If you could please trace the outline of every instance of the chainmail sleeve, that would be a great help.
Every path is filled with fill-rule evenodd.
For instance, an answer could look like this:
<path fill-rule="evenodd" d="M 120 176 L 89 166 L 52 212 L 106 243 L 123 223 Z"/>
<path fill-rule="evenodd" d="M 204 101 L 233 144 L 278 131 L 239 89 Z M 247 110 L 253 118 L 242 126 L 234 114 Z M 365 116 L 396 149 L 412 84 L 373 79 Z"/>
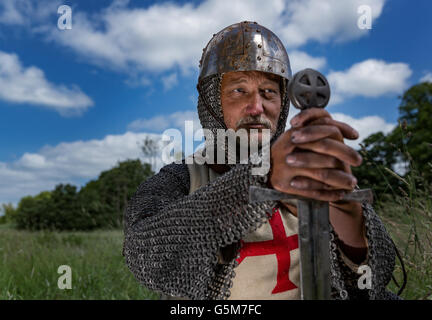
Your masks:
<path fill-rule="evenodd" d="M 275 203 L 271 201 L 254 204 L 248 204 L 249 185 L 265 186 L 266 177 L 255 176 L 250 173 L 252 166 L 239 164 L 223 175 L 189 195 L 189 176 L 187 164 L 171 164 L 161 169 L 159 173 L 140 185 L 137 191 L 130 201 L 124 215 L 125 236 L 123 253 L 128 267 L 140 283 L 150 289 L 167 295 L 195 299 L 225 299 L 229 294 L 233 272 L 234 261 L 227 265 L 219 265 L 217 255 L 219 249 L 237 242 L 248 233 L 262 225 L 271 213 Z"/>
<path fill-rule="evenodd" d="M 365 221 L 366 235 L 368 247 L 368 254 L 366 264 L 371 268 L 371 288 L 360 289 L 358 285 L 359 277 L 363 274 L 358 274 L 351 269 L 344 261 L 341 257 L 340 251 L 337 248 L 337 234 L 332 229 L 331 244 L 330 242 L 332 271 L 333 275 L 332 280 L 332 287 L 339 289 L 335 291 L 333 297 L 337 299 L 367 299 L 376 300 L 401 299 L 397 295 L 387 290 L 386 287 L 390 281 L 395 265 L 395 250 L 393 242 L 381 220 L 374 210 L 372 206 L 364 202 L 362 208 Z"/>

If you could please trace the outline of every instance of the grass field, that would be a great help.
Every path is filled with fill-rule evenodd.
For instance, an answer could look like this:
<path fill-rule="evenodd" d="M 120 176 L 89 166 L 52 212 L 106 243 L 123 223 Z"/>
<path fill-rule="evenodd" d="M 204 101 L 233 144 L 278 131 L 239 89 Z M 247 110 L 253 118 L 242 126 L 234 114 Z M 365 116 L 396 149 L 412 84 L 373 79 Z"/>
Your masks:
<path fill-rule="evenodd" d="M 417 199 L 405 199 L 401 198 L 397 199 L 393 202 L 387 202 L 381 205 L 378 211 L 385 225 L 397 247 L 403 259 L 407 275 L 407 284 L 405 289 L 401 295 L 404 299 L 414 300 L 432 300 L 432 208 L 431 203 L 432 199 L 428 197 Z M 397 259 L 394 275 L 398 283 L 402 285 L 403 274 L 401 265 Z M 398 288 L 392 280 L 388 288 L 397 294 Z"/>
<path fill-rule="evenodd" d="M 18 231 L 6 225 L 0 225 L 0 299 L 158 299 L 157 295 L 140 286 L 126 266 L 121 253 L 123 237 L 122 231 L 66 232 L 41 232 Z M 57 284 L 59 278 L 62 274 L 56 273 L 60 265 L 67 265 L 71 267 L 72 273 L 72 289 L 59 289 Z"/>
<path fill-rule="evenodd" d="M 32 232 L 15 230 L 9 225 L 0 225 L 0 299 L 159 299 L 157 295 L 140 286 L 126 267 L 121 254 L 123 235 L 121 230 L 85 232 L 50 232 L 46 231 Z M 432 216 L 430 199 L 425 198 L 419 202 L 398 198 L 387 202 L 376 208 L 403 256 L 408 276 L 408 283 L 402 295 L 403 299 L 432 299 Z M 60 290 L 57 285 L 58 279 L 61 275 L 56 272 L 61 265 L 69 265 L 72 270 L 72 289 Z M 394 274 L 397 281 L 401 284 L 403 276 L 400 263 L 397 263 Z M 398 289 L 393 280 L 387 288 L 396 293 Z"/>

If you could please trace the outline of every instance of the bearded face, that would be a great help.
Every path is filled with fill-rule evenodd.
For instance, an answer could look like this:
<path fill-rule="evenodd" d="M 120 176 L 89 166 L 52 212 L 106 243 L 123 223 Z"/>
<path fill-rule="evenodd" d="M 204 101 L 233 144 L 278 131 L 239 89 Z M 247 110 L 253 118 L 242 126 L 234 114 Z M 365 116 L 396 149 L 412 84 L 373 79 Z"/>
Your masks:
<path fill-rule="evenodd" d="M 281 108 L 280 78 L 273 74 L 256 71 L 246 71 L 244 72 L 229 72 L 224 74 L 221 86 L 221 102 L 224 121 L 228 129 L 232 129 L 235 131 L 242 131 L 239 129 L 245 129 L 249 137 L 249 141 L 256 138 L 261 144 L 263 135 L 263 130 L 269 130 L 272 137 L 276 131 Z"/>

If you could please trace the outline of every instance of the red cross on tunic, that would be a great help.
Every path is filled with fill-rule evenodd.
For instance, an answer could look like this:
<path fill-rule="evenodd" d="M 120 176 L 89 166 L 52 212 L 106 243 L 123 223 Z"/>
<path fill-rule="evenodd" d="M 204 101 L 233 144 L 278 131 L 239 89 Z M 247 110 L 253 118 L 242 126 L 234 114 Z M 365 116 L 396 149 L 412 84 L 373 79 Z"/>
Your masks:
<path fill-rule="evenodd" d="M 294 289 L 298 287 L 289 279 L 290 259 L 290 251 L 298 248 L 298 234 L 287 237 L 280 213 L 280 210 L 275 208 L 273 211 L 273 215 L 269 221 L 273 235 L 273 240 L 257 242 L 246 242 L 242 241 L 242 247 L 240 251 L 240 256 L 237 260 L 239 264 L 248 256 L 258 256 L 263 255 L 276 254 L 278 268 L 277 277 L 277 283 L 271 294 L 274 294 Z"/>

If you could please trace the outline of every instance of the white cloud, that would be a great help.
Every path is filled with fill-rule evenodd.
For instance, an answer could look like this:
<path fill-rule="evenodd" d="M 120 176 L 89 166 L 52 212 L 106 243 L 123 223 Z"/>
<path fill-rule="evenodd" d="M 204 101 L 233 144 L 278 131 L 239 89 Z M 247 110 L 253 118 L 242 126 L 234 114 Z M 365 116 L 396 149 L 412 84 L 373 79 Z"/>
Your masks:
<path fill-rule="evenodd" d="M 76 86 L 67 87 L 63 85 L 53 84 L 46 79 L 43 71 L 35 66 L 23 67 L 17 55 L 0 51 L 0 99 L 13 103 L 22 103 L 38 105 L 53 109 L 63 115 L 78 114 L 93 105 L 93 101 Z"/>
<path fill-rule="evenodd" d="M 290 52 L 289 56 L 292 72 L 293 74 L 297 72 L 306 68 L 310 68 L 319 70 L 325 67 L 326 65 L 326 58 L 324 57 L 313 57 L 304 52 L 295 50 L 297 51 Z"/>
<path fill-rule="evenodd" d="M 128 130 L 137 131 L 146 131 L 157 132 L 161 133 L 165 130 L 170 128 L 174 128 L 184 130 L 185 125 L 185 121 L 193 121 L 194 129 L 199 129 L 201 127 L 198 116 L 197 111 L 188 110 L 186 111 L 181 111 L 177 112 L 167 115 L 158 115 L 151 118 L 145 119 L 139 119 L 135 120 L 128 125 Z"/>
<path fill-rule="evenodd" d="M 386 122 L 382 117 L 376 116 L 368 116 L 359 118 L 355 118 L 351 116 L 341 113 L 330 113 L 333 119 L 342 122 L 346 123 L 359 132 L 359 138 L 355 140 L 351 140 L 345 139 L 345 143 L 356 150 L 360 148 L 359 142 L 360 143 L 371 134 L 381 131 L 386 134 L 392 130 L 397 124 Z M 301 111 L 291 106 L 290 108 L 290 112 L 288 117 L 286 129 L 290 129 L 290 120 Z"/>
<path fill-rule="evenodd" d="M 388 63 L 381 60 L 370 59 L 357 63 L 351 66 L 348 70 L 342 71 L 331 71 L 327 77 L 332 90 L 332 103 L 338 103 L 349 97 L 357 96 L 372 97 L 376 97 L 389 94 L 401 94 L 408 86 L 407 80 L 411 76 L 412 72 L 408 64 L 402 63 Z"/>
<path fill-rule="evenodd" d="M 19 3 L 20 2 L 13 2 L 13 0 L 4 0 L 0 5 L 1 10 L 0 13 L 0 22 L 6 24 L 24 24 L 25 19 L 24 18 L 22 14 L 22 11 L 26 9 L 24 8 L 18 9 Z"/>
<path fill-rule="evenodd" d="M 161 79 L 164 89 L 164 91 L 167 91 L 174 87 L 174 86 L 178 84 L 177 73 L 173 73 L 166 76 L 161 78 L 163 79 Z"/>
<path fill-rule="evenodd" d="M 0 162 L 0 203 L 11 202 L 15 203 L 23 196 L 36 194 L 44 190 L 50 190 L 60 183 L 71 183 L 79 186 L 82 182 L 97 177 L 101 171 L 110 169 L 119 161 L 123 161 L 127 159 L 138 159 L 146 160 L 139 147 L 147 136 L 156 139 L 160 139 L 159 135 L 128 132 L 122 135 L 109 135 L 101 140 L 78 141 L 59 144 L 55 146 L 47 146 L 41 149 L 36 153 L 26 153 L 17 160 L 10 163 Z M 160 169 L 162 162 L 155 165 Z"/>
<path fill-rule="evenodd" d="M 50 15 L 57 12 L 57 9 L 61 2 L 60 0 L 40 0 L 36 1 L 24 0 L 2 0 L 0 3 L 0 23 L 8 25 L 30 25 L 36 23 L 41 23 L 45 22 Z"/>
<path fill-rule="evenodd" d="M 145 76 L 142 76 L 130 74 L 128 80 L 127 78 L 124 82 L 131 87 L 151 87 L 152 81 L 152 80 Z"/>
<path fill-rule="evenodd" d="M 378 116 L 368 116 L 357 119 L 345 114 L 339 113 L 335 113 L 331 114 L 332 118 L 338 121 L 344 122 L 348 124 L 352 127 L 359 132 L 359 138 L 356 140 L 349 140 L 345 139 L 345 143 L 350 146 L 356 149 L 360 148 L 359 143 L 360 143 L 371 134 L 381 131 L 385 134 L 391 131 L 397 124 L 388 123 L 382 118 Z"/>
<path fill-rule="evenodd" d="M 280 36 L 288 47 L 294 48 L 305 44 L 309 41 L 313 40 L 324 43 L 331 41 L 345 41 L 357 38 L 367 34 L 367 29 L 358 29 L 357 22 L 360 16 L 357 11 L 358 7 L 362 5 L 367 5 L 371 7 L 372 19 L 372 28 L 375 21 L 381 14 L 385 0 L 352 0 L 348 1 L 332 0 L 309 0 L 305 1 L 299 0 L 286 2 L 285 12 L 276 20 L 274 24 L 279 25 L 279 30 Z"/>
<path fill-rule="evenodd" d="M 162 131 L 170 127 L 170 122 L 167 116 L 157 116 L 147 119 L 139 119 L 135 120 L 128 125 L 128 129 L 131 130 L 136 131 L 147 130 L 153 132 L 157 132 Z"/>
<path fill-rule="evenodd" d="M 191 3 L 177 4 L 171 2 L 157 3 L 145 8 L 129 8 L 126 1 L 120 1 L 94 15 L 89 15 L 77 9 L 73 11 L 73 28 L 64 32 L 46 25 L 45 32 L 51 40 L 72 49 L 80 55 L 86 57 L 89 62 L 121 70 L 137 69 L 143 71 L 165 71 L 177 66 L 184 72 L 197 67 L 203 49 L 213 34 L 231 24 L 246 20 L 256 21 L 272 30 L 280 37 L 291 52 L 302 60 L 320 65 L 325 62 L 320 58 L 312 58 L 292 51 L 310 41 L 330 42 L 354 39 L 367 34 L 369 30 L 360 30 L 357 26 L 358 15 L 357 10 L 358 5 L 371 5 L 373 20 L 380 16 L 385 0 L 358 0 L 348 1 L 326 0 L 269 0 L 264 3 L 260 0 L 206 0 L 197 5 Z M 296 68 L 307 64 L 293 62 Z"/>
<path fill-rule="evenodd" d="M 430 72 L 426 73 L 420 80 L 420 82 L 431 82 L 432 84 L 432 73 Z"/>

